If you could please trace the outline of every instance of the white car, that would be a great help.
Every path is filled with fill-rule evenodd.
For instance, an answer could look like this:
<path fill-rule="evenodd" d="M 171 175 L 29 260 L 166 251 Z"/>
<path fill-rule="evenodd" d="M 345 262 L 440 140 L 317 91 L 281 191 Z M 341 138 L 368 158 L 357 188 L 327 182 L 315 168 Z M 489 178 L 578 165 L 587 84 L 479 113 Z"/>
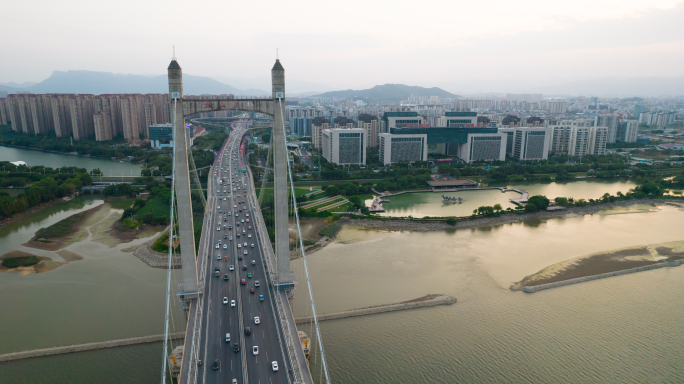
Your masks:
<path fill-rule="evenodd" d="M 254 317 L 254 323 L 256 324 L 260 324 L 260 319 L 257 315 L 257 317 Z"/>
<path fill-rule="evenodd" d="M 271 365 L 274 372 L 278 371 L 278 365 L 277 361 L 272 361 Z"/>
<path fill-rule="evenodd" d="M 248 246 L 247 242 L 244 242 L 244 246 L 247 247 Z"/>
<path fill-rule="evenodd" d="M 251 247 L 252 248 L 254 248 L 254 244 L 252 242 Z"/>
<path fill-rule="evenodd" d="M 223 249 L 227 249 L 227 245 L 224 244 L 223 247 Z"/>
<path fill-rule="evenodd" d="M 238 243 L 237 247 L 240 248 L 241 248 L 241 244 Z"/>
<path fill-rule="evenodd" d="M 231 307 L 235 307 L 236 305 L 235 300 L 231 300 L 230 305 Z"/>
<path fill-rule="evenodd" d="M 244 250 L 244 255 L 247 255 L 248 254 L 247 250 Z"/>
<path fill-rule="evenodd" d="M 221 260 L 221 256 L 219 253 L 217 256 L 217 260 Z"/>
<path fill-rule="evenodd" d="M 253 355 L 255 355 L 255 356 L 259 354 L 259 350 L 258 346 L 253 346 Z"/>
<path fill-rule="evenodd" d="M 220 231 L 221 228 L 219 227 L 217 227 L 217 231 Z"/>
<path fill-rule="evenodd" d="M 216 244 L 215 248 L 218 249 L 219 249 L 219 244 Z"/>
<path fill-rule="evenodd" d="M 223 300 L 223 304 L 225 304 L 223 305 L 228 304 L 228 300 L 227 297 L 224 297 Z"/>
<path fill-rule="evenodd" d="M 234 265 L 230 265 L 229 270 L 232 271 L 234 270 Z"/>
<path fill-rule="evenodd" d="M 226 198 L 224 196 L 223 201 L 226 201 Z"/>
<path fill-rule="evenodd" d="M 248 238 L 251 238 L 252 237 L 251 234 L 248 234 Z"/>

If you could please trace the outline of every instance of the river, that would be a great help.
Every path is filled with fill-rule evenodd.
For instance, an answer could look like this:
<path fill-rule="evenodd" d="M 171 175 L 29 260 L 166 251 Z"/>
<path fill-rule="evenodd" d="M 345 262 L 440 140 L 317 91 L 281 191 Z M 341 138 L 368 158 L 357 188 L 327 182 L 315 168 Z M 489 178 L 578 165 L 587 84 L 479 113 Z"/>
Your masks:
<path fill-rule="evenodd" d="M 84 260 L 72 262 L 48 272 L 23 276 L 10 272 L 0 273 L 0 307 L 3 311 L 0 319 L 0 353 L 156 334 L 163 334 L 166 286 L 166 271 L 149 267 L 123 248 L 142 243 L 143 239 L 111 247 L 88 239 L 70 245 L 66 249 L 84 256 Z M 0 363 L 0 383 L 14 383 L 150 382 L 158 380 L 162 359 L 161 343 L 11 362 Z M 0 248 L 5 252 L 16 248 L 41 256 L 50 256 L 51 252 L 20 246 L 32 237 L 37 229 L 50 225 L 68 216 L 104 203 L 100 198 L 86 195 L 65 203 L 60 203 L 28 216 L 0 229 Z M 185 325 L 176 301 L 172 298 L 173 305 L 171 331 L 184 331 Z M 176 274 L 180 271 L 173 271 L 172 290 L 177 285 Z M 114 202 L 114 209 L 120 205 Z"/>
<path fill-rule="evenodd" d="M 64 154 L 53 153 L 9 147 L 0 146 L 0 161 L 24 161 L 30 166 L 36 166 L 40 165 L 50 167 L 54 169 L 64 166 L 71 167 L 71 166 L 85 168 L 89 171 L 98 168 L 103 172 L 105 176 L 139 176 L 142 168 L 142 164 L 135 164 L 104 159 L 93 158 Z"/>
<path fill-rule="evenodd" d="M 653 270 L 529 294 L 509 291 L 510 284 L 551 264 L 598 251 L 683 239 L 684 211 L 668 206 L 651 213 L 599 214 L 542 221 L 537 220 L 481 229 L 433 232 L 385 232 L 345 228 L 334 243 L 306 258 L 319 314 L 407 300 L 431 293 L 444 293 L 459 298 L 455 305 L 321 322 L 321 329 L 333 383 L 546 383 L 551 382 L 600 383 L 683 382 L 684 332 L 680 327 L 684 311 L 684 267 Z M 0 273 L 0 330 L 0 353 L 27 349 L 162 333 L 166 271 L 150 268 L 131 255 L 90 242 L 72 244 L 73 249 L 91 257 L 46 273 L 24 276 Z M 2 383 L 83 382 L 153 382 L 159 380 L 161 344 L 152 344 L 5 363 L 0 363 Z M 293 307 L 297 316 L 310 314 L 301 259 L 291 263 L 299 282 Z M 72 213 L 102 202 L 87 199 L 71 208 Z M 320 383 L 320 361 L 311 361 L 314 378 Z M 69 212 L 56 212 L 42 220 L 54 221 Z M 301 327 L 309 336 L 315 333 L 311 324 Z M 25 239 L 32 228 L 14 234 Z M 8 239 L 0 237 L 0 247 L 6 250 Z"/>
<path fill-rule="evenodd" d="M 335 383 L 603 383 L 684 382 L 684 348 L 684 332 L 680 326 L 684 312 L 684 268 L 668 268 L 595 281 L 531 294 L 509 291 L 509 284 L 554 263 L 598 251 L 659 242 L 684 240 L 681 224 L 684 220 L 684 211 L 671 207 L 662 207 L 658 212 L 608 215 L 599 214 L 542 221 L 536 220 L 490 228 L 445 232 L 384 232 L 345 228 L 337 242 L 308 257 L 308 266 L 318 311 L 324 313 L 406 300 L 432 293 L 444 293 L 459 298 L 456 305 L 321 322 L 321 327 L 327 360 Z M 300 287 L 296 293 L 295 315 L 310 314 L 306 292 Z M 301 285 L 306 281 L 300 259 L 292 265 Z M 314 377 L 320 376 L 320 363 L 313 363 Z M 309 336 L 315 332 L 311 325 L 302 327 Z"/>
<path fill-rule="evenodd" d="M 514 208 L 515 204 L 511 203 L 510 199 L 520 198 L 520 194 L 516 192 L 509 192 L 503 193 L 499 190 L 465 190 L 457 192 L 437 192 L 411 193 L 388 197 L 382 205 L 386 212 L 379 214 L 383 216 L 412 216 L 418 218 L 426 216 L 470 216 L 475 209 L 481 206 L 492 206 L 500 203 L 503 209 Z M 530 196 L 537 195 L 544 195 L 551 199 L 558 197 L 565 197 L 579 199 L 597 199 L 607 192 L 614 195 L 619 191 L 625 193 L 637 185 L 630 181 L 606 181 L 583 180 L 563 183 L 546 183 L 542 184 L 532 183 L 509 184 L 508 188 L 519 189 L 529 192 Z M 444 204 L 441 195 L 463 198 L 463 203 L 459 204 L 452 203 Z M 366 205 L 370 205 L 371 200 L 367 200 Z"/>

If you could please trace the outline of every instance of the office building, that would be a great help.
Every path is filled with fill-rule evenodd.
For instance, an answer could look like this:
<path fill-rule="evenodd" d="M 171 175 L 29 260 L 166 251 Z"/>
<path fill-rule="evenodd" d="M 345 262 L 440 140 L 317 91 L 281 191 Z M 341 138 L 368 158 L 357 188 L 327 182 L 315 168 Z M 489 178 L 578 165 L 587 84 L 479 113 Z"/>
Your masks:
<path fill-rule="evenodd" d="M 507 134 L 503 133 L 472 133 L 467 135 L 467 141 L 458 145 L 458 151 L 457 156 L 467 163 L 475 161 L 505 161 L 506 151 L 506 146 Z"/>
<path fill-rule="evenodd" d="M 428 148 L 427 139 L 427 134 L 399 134 L 381 133 L 379 136 L 379 159 L 385 165 L 401 162 L 427 161 Z"/>
<path fill-rule="evenodd" d="M 321 131 L 322 143 L 322 154 L 329 162 L 340 165 L 349 165 L 354 164 L 361 165 L 365 165 L 366 152 L 365 135 L 365 130 L 360 128 L 334 128 L 332 129 L 325 129 Z"/>
<path fill-rule="evenodd" d="M 173 129 L 170 123 L 164 124 L 152 125 L 148 127 L 148 134 L 151 146 L 154 149 L 159 149 L 169 147 L 173 147 Z"/>
<path fill-rule="evenodd" d="M 551 129 L 539 127 L 525 127 L 521 128 L 514 128 L 512 148 L 512 155 L 508 155 L 519 160 L 547 160 L 551 138 Z M 510 136 L 506 132 L 507 140 L 510 140 Z M 507 142 L 507 148 L 509 147 Z"/>

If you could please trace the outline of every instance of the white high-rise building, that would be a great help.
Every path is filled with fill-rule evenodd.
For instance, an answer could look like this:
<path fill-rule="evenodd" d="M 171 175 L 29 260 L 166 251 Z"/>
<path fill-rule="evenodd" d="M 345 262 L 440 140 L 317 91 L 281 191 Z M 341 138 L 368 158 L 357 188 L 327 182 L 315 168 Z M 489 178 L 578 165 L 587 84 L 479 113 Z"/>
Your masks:
<path fill-rule="evenodd" d="M 332 129 L 325 129 L 321 131 L 321 138 L 322 154 L 329 162 L 340 165 L 348 165 L 352 164 L 365 165 L 366 153 L 366 133 L 365 129 L 359 128 L 336 128 Z"/>
<path fill-rule="evenodd" d="M 427 141 L 427 134 L 395 134 L 383 133 L 379 135 L 379 159 L 385 165 L 391 164 L 404 161 L 411 163 L 417 161 L 427 161 L 428 148 Z"/>
<path fill-rule="evenodd" d="M 548 156 L 551 138 L 551 128 L 533 127 L 524 127 L 522 128 L 514 128 L 512 148 L 512 157 L 516 158 L 519 160 L 547 160 Z"/>
<path fill-rule="evenodd" d="M 486 134 L 468 134 L 466 143 L 459 144 L 458 149 L 458 156 L 467 163 L 475 161 L 505 161 L 506 151 L 506 147 L 507 133 L 488 133 Z"/>

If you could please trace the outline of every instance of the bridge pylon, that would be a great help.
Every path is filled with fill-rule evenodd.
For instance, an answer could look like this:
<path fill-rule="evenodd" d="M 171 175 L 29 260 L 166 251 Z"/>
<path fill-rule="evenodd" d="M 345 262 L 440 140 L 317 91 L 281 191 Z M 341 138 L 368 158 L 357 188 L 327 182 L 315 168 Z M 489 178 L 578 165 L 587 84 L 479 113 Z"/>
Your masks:
<path fill-rule="evenodd" d="M 196 253 L 190 187 L 187 140 L 183 109 L 183 97 L 182 70 L 174 57 L 168 68 L 169 95 L 171 104 L 174 141 L 175 190 L 178 218 L 178 232 L 180 241 L 182 272 L 182 280 L 179 294 L 182 300 L 188 300 L 199 296 Z M 169 239 L 171 243 L 174 239 Z"/>

